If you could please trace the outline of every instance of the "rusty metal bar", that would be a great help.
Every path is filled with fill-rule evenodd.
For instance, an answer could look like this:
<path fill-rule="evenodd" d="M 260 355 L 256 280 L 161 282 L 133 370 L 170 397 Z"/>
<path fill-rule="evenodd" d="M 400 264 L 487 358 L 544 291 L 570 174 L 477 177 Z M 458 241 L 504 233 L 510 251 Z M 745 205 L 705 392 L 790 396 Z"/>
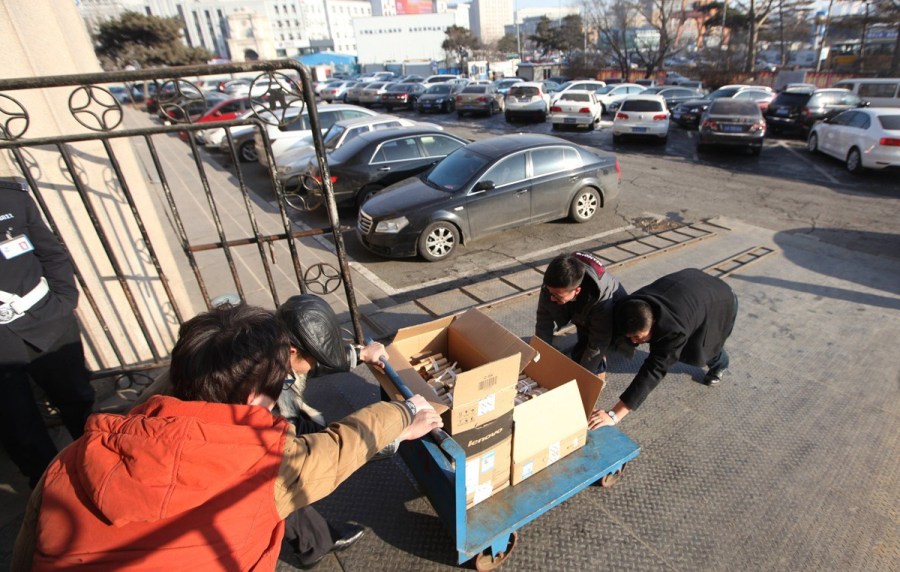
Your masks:
<path fill-rule="evenodd" d="M 102 227 L 85 188 L 81 182 L 75 169 L 69 151 L 63 144 L 59 144 L 58 148 L 75 187 L 80 197 L 109 261 L 112 266 L 118 281 L 144 337 L 148 347 L 153 355 L 154 360 L 159 360 L 160 356 L 151 336 L 148 328 L 125 278 L 124 274 L 105 231 Z"/>
<path fill-rule="evenodd" d="M 269 170 L 270 180 L 273 181 L 276 198 L 282 223 L 286 236 L 297 236 L 291 232 L 291 222 L 286 211 L 283 186 L 277 178 L 271 152 L 267 152 L 267 159 L 266 166 Z M 296 280 L 301 294 L 307 294 L 307 287 L 303 277 L 302 266 L 300 262 L 299 252 L 297 250 L 295 241 L 291 239 L 288 244 Z M 260 128 L 261 137 L 262 136 L 267 148 L 271 150 L 271 143 L 266 128 Z M 229 143 L 236 166 L 237 165 L 236 152 L 229 132 Z M 318 232 L 315 234 L 323 234 L 329 230 L 321 228 L 322 232 Z M 275 306 L 279 305 L 277 298 Z"/>
<path fill-rule="evenodd" d="M 178 239 L 181 243 L 182 249 L 194 274 L 201 292 L 202 297 L 208 309 L 212 309 L 208 292 L 198 264 L 194 255 L 185 230 L 184 225 L 166 177 L 154 143 L 149 135 L 145 135 L 144 138 L 149 150 L 170 210 L 172 214 Z"/>
<path fill-rule="evenodd" d="M 242 284 L 232 252 L 227 242 L 224 229 L 218 209 L 201 159 L 198 153 L 194 153 L 193 156 L 195 165 L 200 178 L 201 185 L 205 194 L 216 231 L 223 246 L 222 250 L 225 256 L 238 294 L 242 300 L 246 299 L 244 293 Z"/>
<path fill-rule="evenodd" d="M 331 232 L 330 229 L 310 229 L 312 230 L 290 232 L 286 234 L 282 233 L 273 235 L 260 235 L 254 238 L 235 239 L 227 242 L 228 246 L 242 246 L 260 243 L 269 243 L 290 238 L 302 238 L 322 235 Z M 223 243 L 215 242 L 190 246 L 191 252 L 198 252 L 218 249 L 223 247 Z M 340 231 L 345 232 L 353 230 L 353 227 L 341 226 Z"/>
<path fill-rule="evenodd" d="M 121 187 L 122 191 L 131 211 L 154 267 L 160 280 L 178 323 L 183 322 L 183 318 L 170 286 L 168 279 L 164 272 L 143 221 L 121 168 L 120 164 L 111 145 L 109 140 L 103 140 L 103 144 L 111 164 Z"/>
<path fill-rule="evenodd" d="M 335 249 L 344 281 L 344 287 L 352 323 L 354 327 L 356 338 L 356 343 L 363 344 L 365 339 L 359 316 L 358 307 L 352 285 L 351 273 L 342 234 L 338 231 L 340 224 L 330 173 L 326 159 L 326 153 L 318 116 L 315 105 L 311 105 L 309 115 L 314 145 L 325 198 L 325 204 L 333 234 Z M 310 102 L 315 102 L 315 96 L 310 78 L 308 69 L 304 66 L 300 71 L 301 79 L 301 85 L 304 91 L 304 98 Z M 274 175 L 274 163 L 270 158 L 271 167 Z"/>
<path fill-rule="evenodd" d="M 239 165 L 233 145 L 230 145 L 239 187 L 244 203 L 253 234 L 254 239 L 249 239 L 258 246 L 258 250 L 265 274 L 275 306 L 279 305 L 277 292 L 268 258 L 264 249 L 264 243 L 260 239 L 260 234 L 256 218 L 246 185 L 244 181 L 243 172 Z M 200 163 L 200 156 L 195 139 L 189 135 L 188 138 L 192 153 L 198 163 Z"/>

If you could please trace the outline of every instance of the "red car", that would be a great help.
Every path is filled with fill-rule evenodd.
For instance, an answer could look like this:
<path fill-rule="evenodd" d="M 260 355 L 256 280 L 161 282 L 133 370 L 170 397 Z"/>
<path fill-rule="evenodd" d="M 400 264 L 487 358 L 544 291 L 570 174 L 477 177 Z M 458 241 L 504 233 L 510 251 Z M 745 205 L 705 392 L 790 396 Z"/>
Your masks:
<path fill-rule="evenodd" d="M 202 123 L 224 121 L 235 119 L 250 109 L 252 103 L 258 104 L 263 102 L 258 98 L 243 97 L 223 100 L 217 103 L 202 115 L 197 118 L 192 120 L 193 124 Z M 188 132 L 184 131 L 179 131 L 178 135 L 181 140 L 187 141 Z"/>

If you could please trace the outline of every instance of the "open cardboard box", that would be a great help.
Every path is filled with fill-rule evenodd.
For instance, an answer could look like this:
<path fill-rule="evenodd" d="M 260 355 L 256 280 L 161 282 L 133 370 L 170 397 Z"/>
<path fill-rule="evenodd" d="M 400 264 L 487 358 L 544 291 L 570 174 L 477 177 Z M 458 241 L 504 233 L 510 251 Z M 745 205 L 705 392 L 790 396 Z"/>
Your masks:
<path fill-rule="evenodd" d="M 583 446 L 586 439 L 587 421 L 604 386 L 604 381 L 582 367 L 536 336 L 532 336 L 530 344 L 541 358 L 527 365 L 523 373 L 549 391 L 514 407 L 513 413 L 514 421 L 511 484 L 515 485 Z"/>
<path fill-rule="evenodd" d="M 400 378 L 414 394 L 422 394 L 444 419 L 444 430 L 453 435 L 467 431 L 499 418 L 513 409 L 515 394 L 515 385 L 519 374 L 538 354 L 534 348 L 477 309 L 470 309 L 464 313 L 401 329 L 387 348 L 389 362 Z M 410 364 L 411 359 L 428 352 L 442 354 L 451 362 L 456 362 L 464 372 L 458 375 L 452 392 L 453 406 L 449 408 L 441 402 L 437 394 Z M 391 399 L 400 400 L 404 399 L 393 383 L 383 372 L 372 369 L 380 383 Z"/>

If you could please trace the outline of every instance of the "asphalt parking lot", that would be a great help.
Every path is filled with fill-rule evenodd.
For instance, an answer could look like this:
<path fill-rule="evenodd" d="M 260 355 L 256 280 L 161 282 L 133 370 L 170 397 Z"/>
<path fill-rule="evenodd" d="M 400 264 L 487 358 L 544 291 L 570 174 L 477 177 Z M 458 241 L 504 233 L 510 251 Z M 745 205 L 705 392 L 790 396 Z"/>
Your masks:
<path fill-rule="evenodd" d="M 440 124 L 451 133 L 473 140 L 515 132 L 552 134 L 600 152 L 615 153 L 622 168 L 619 199 L 585 225 L 562 220 L 506 231 L 464 246 L 448 260 L 432 264 L 416 258 L 392 260 L 366 252 L 352 231 L 344 234 L 349 256 L 386 290 L 401 296 L 427 284 L 498 272 L 515 262 L 578 248 L 580 244 L 622 240 L 646 229 L 648 224 L 693 222 L 721 215 L 735 217 L 771 230 L 807 234 L 827 242 L 862 252 L 899 256 L 900 237 L 884 231 L 896 225 L 900 184 L 895 172 L 869 172 L 860 177 L 848 173 L 841 162 L 806 151 L 804 138 L 790 135 L 767 139 L 760 158 L 746 152 L 726 149 L 697 154 L 696 132 L 672 124 L 666 146 L 646 141 L 631 141 L 613 145 L 609 115 L 594 131 L 552 130 L 550 123 L 507 123 L 501 113 L 492 117 L 457 117 L 456 113 L 423 115 L 412 111 L 394 110 L 397 115 Z M 247 183 L 263 200 L 274 201 L 274 192 L 262 165 L 242 164 Z M 328 225 L 324 208 L 309 213 L 292 212 L 292 218 L 299 226 L 320 227 Z M 341 212 L 342 224 L 355 227 L 355 212 Z M 223 156 L 210 155 L 220 162 Z"/>

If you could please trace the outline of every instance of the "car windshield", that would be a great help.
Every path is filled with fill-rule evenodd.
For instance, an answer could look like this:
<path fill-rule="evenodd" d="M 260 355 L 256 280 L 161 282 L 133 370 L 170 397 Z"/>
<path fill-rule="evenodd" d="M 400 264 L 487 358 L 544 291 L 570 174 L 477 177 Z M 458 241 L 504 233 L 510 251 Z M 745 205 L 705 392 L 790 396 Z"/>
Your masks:
<path fill-rule="evenodd" d="M 709 111 L 709 115 L 759 115 L 759 108 L 753 101 L 738 100 L 727 98 L 715 100 L 711 105 Z"/>
<path fill-rule="evenodd" d="M 424 179 L 425 182 L 434 187 L 447 191 L 452 192 L 462 188 L 488 163 L 490 159 L 464 148 L 460 148 L 449 155 L 434 167 Z"/>
<path fill-rule="evenodd" d="M 878 119 L 881 124 L 882 128 L 889 130 L 900 130 L 900 115 L 879 115 Z"/>
<path fill-rule="evenodd" d="M 735 88 L 720 88 L 712 93 L 707 97 L 710 99 L 725 98 L 729 98 L 734 96 L 739 90 Z"/>
<path fill-rule="evenodd" d="M 516 84 L 517 83 L 521 82 L 523 80 L 516 79 L 512 79 L 514 80 L 503 80 L 498 83 L 498 87 L 503 88 L 509 87 Z"/>
<path fill-rule="evenodd" d="M 324 146 L 326 150 L 331 150 L 336 149 L 342 135 L 346 131 L 346 127 L 335 124 L 326 133 L 323 140 Z"/>
<path fill-rule="evenodd" d="M 780 93 L 772 102 L 772 106 L 797 106 L 804 105 L 811 97 L 811 93 Z"/>
<path fill-rule="evenodd" d="M 642 112 L 646 112 L 663 111 L 663 105 L 661 102 L 649 100 L 625 100 L 621 106 L 621 111 Z"/>
<path fill-rule="evenodd" d="M 534 86 L 515 86 L 510 89 L 509 94 L 510 96 L 525 97 L 532 97 L 537 96 L 541 93 L 538 88 Z"/>
<path fill-rule="evenodd" d="M 430 94 L 448 94 L 452 91 L 452 86 L 448 84 L 436 84 L 426 90 L 425 93 Z"/>

